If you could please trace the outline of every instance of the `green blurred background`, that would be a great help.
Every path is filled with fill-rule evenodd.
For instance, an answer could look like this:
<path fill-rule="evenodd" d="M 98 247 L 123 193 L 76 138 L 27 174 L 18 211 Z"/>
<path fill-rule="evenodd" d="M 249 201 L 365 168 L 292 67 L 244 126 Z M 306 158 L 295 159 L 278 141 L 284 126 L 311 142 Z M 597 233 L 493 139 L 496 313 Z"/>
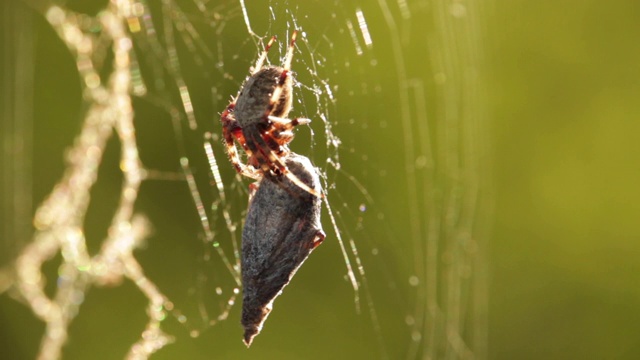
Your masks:
<path fill-rule="evenodd" d="M 401 2 L 266 2 L 246 5 L 253 29 L 260 35 L 278 34 L 282 40 L 293 25 L 308 32 L 309 42 L 299 46 L 294 65 L 299 82 L 309 86 L 324 78 L 334 87 L 335 103 L 319 105 L 310 89 L 300 88 L 294 114 L 312 116 L 314 137 L 307 129 L 300 130 L 291 148 L 310 157 L 337 187 L 328 192 L 345 240 L 354 239 L 367 274 L 368 288 L 360 293 L 362 311 L 358 315 L 340 251 L 326 213 L 323 218 L 328 240 L 311 256 L 275 304 L 273 312 L 250 351 L 242 345 L 238 303 L 231 310 L 229 318 L 190 337 L 188 332 L 203 325 L 202 306 L 215 319 L 227 298 L 214 294 L 218 285 L 227 296 L 233 287 L 228 274 L 214 259 L 204 262 L 202 253 L 209 251 L 203 241 L 195 208 L 184 182 L 151 180 L 143 184 L 137 209 L 151 220 L 154 230 L 145 247 L 135 252 L 145 271 L 190 319 L 185 327 L 170 317 L 163 325 L 177 340 L 152 357 L 158 359 L 244 358 L 367 359 L 385 356 L 392 359 L 422 358 L 430 353 L 420 338 L 431 330 L 447 342 L 444 329 L 417 331 L 412 327 L 424 305 L 421 291 L 429 286 L 419 269 L 429 267 L 424 238 L 411 229 L 417 222 L 427 233 L 433 212 L 446 218 L 448 207 L 440 201 L 436 207 L 420 198 L 412 211 L 412 194 L 422 195 L 423 182 L 436 191 L 480 189 L 471 232 L 479 253 L 470 268 L 474 286 L 462 287 L 467 332 L 461 335 L 479 359 L 635 359 L 640 357 L 640 205 L 640 123 L 634 120 L 640 115 L 640 2 L 633 0 L 605 1 L 413 1 Z M 23 55 L 27 45 L 33 73 L 31 125 L 24 134 L 31 137 L 31 176 L 24 180 L 31 190 L 33 209 L 43 200 L 64 172 L 63 154 L 79 131 L 84 109 L 74 59 L 38 10 L 40 3 L 3 2 L 4 146 L 19 82 L 14 53 Z M 178 2 L 214 55 L 199 65 L 186 46 L 178 45 L 183 76 L 190 89 L 200 129 L 185 132 L 182 138 L 206 204 L 215 200 L 215 193 L 207 188 L 207 167 L 201 147 L 204 131 L 219 132 L 218 115 L 235 92 L 258 51 L 248 35 L 238 2 L 207 3 L 208 17 L 199 13 L 192 2 Z M 145 299 L 127 282 L 116 288 L 91 288 L 71 329 L 64 356 L 70 359 L 121 359 L 145 326 Z M 142 160 L 148 168 L 179 173 L 178 138 L 165 111 L 143 99 L 135 99 L 136 127 Z M 8 291 L 0 296 L 0 359 L 34 359 L 44 326 Z M 114 137 L 104 158 L 85 223 L 89 251 L 97 252 L 116 204 L 122 179 L 118 169 L 118 142 Z M 1 218 L 4 237 L 1 250 L 3 264 L 8 264 L 28 238 L 6 237 L 22 233 L 6 200 Z M 450 153 L 436 150 L 433 179 L 420 167 L 426 154 L 418 136 L 408 145 L 404 110 L 409 112 L 410 134 L 426 123 L 431 128 L 433 150 L 451 145 Z M 240 221 L 246 198 L 225 159 L 220 146 L 217 150 L 235 221 Z M 340 150 L 341 172 L 324 164 L 329 155 L 319 114 L 325 112 L 342 144 Z M 350 21 L 359 35 L 356 11 L 364 13 L 374 44 L 358 55 L 346 25 Z M 94 15 L 106 2 L 71 1 L 64 6 Z M 47 263 L 48 290 L 53 292 L 58 258 Z M 7 160 L 13 150 L 4 148 L 3 198 L 8 200 Z M 221 243 L 228 244 L 232 236 L 218 218 L 216 232 Z M 358 179 L 373 200 L 372 204 L 350 183 L 347 173 Z M 375 306 L 379 331 L 369 312 L 368 295 Z M 473 165 L 450 154 L 475 154 Z M 445 275 L 439 274 L 438 285 L 447 290 Z M 436 358 L 460 356 L 438 351 Z M 438 260 L 438 269 L 447 269 L 447 260 Z M 308 74 L 314 63 L 318 63 L 317 75 Z M 450 163 L 466 171 L 453 174 Z M 407 103 L 402 94 L 408 87 L 411 100 Z M 442 297 L 443 312 L 451 311 Z"/>
<path fill-rule="evenodd" d="M 497 191 L 494 235 L 491 241 L 491 312 L 490 340 L 491 354 L 496 357 L 561 358 L 636 358 L 640 355 L 640 337 L 638 333 L 639 299 L 639 199 L 638 135 L 640 49 L 632 44 L 640 29 L 640 3 L 632 1 L 599 2 L 595 1 L 524 2 L 504 2 L 490 23 L 493 47 L 490 64 L 493 94 L 494 178 Z"/>

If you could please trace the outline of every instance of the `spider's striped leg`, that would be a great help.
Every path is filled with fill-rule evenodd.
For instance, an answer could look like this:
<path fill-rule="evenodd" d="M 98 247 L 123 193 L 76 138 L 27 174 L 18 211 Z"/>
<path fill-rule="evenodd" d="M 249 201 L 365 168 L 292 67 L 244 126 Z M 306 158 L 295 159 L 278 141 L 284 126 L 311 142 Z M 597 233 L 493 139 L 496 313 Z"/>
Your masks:
<path fill-rule="evenodd" d="M 281 132 L 273 129 L 268 132 L 263 134 L 262 135 L 262 139 L 271 151 L 279 158 L 287 156 L 289 154 L 289 150 L 286 145 L 293 139 L 294 135 L 291 131 Z"/>
<path fill-rule="evenodd" d="M 239 173 L 243 173 L 246 166 L 241 161 L 238 154 L 231 131 L 226 128 L 223 128 L 223 135 L 225 142 L 228 157 L 236 171 Z"/>
<path fill-rule="evenodd" d="M 242 163 L 239 156 L 235 145 L 234 138 L 235 137 L 251 158 L 251 151 L 246 147 L 246 142 L 241 129 L 237 122 L 230 113 L 234 104 L 231 104 L 223 113 L 221 117 L 223 135 L 229 159 L 237 172 L 245 176 L 255 179 L 259 179 L 260 175 L 254 170 Z"/>
<path fill-rule="evenodd" d="M 295 47 L 295 43 L 297 36 L 297 30 L 294 30 L 292 34 L 292 35 L 285 60 L 283 67 L 286 71 L 290 70 L 294 51 Z"/>
<path fill-rule="evenodd" d="M 318 193 L 317 191 L 306 184 L 301 180 L 294 174 L 289 171 L 285 163 L 279 157 L 275 156 L 273 152 L 270 152 L 268 155 L 273 164 L 277 167 L 280 173 L 288 178 L 292 182 L 300 188 L 305 191 L 317 197 L 322 198 L 325 196 L 321 193 Z"/>
<path fill-rule="evenodd" d="M 249 191 L 249 202 L 250 204 L 252 200 L 259 187 L 260 183 L 258 181 L 256 182 L 250 183 L 248 187 Z"/>
<path fill-rule="evenodd" d="M 312 120 L 305 118 L 297 118 L 291 119 L 283 118 L 272 116 L 268 116 L 268 118 L 272 123 L 278 130 L 290 130 L 299 125 L 305 125 L 309 124 Z"/>
<path fill-rule="evenodd" d="M 267 108 L 265 112 L 265 116 L 269 116 L 273 110 L 276 104 L 282 95 L 283 87 L 289 75 L 290 70 L 294 51 L 295 47 L 295 42 L 297 35 L 297 31 L 294 31 L 292 36 L 285 60 L 283 67 L 283 70 L 278 79 L 278 81 L 272 95 Z"/>
<path fill-rule="evenodd" d="M 269 133 L 279 145 L 285 145 L 292 141 L 294 137 L 293 128 L 299 125 L 305 125 L 310 123 L 312 121 L 310 119 L 302 118 L 289 119 L 276 117 L 274 116 L 270 116 L 267 118 L 271 121 L 272 127 Z"/>
<path fill-rule="evenodd" d="M 261 135 L 255 136 L 255 134 L 250 134 L 252 135 L 251 139 L 255 141 L 258 145 L 257 147 L 261 155 L 266 157 L 267 163 L 262 165 L 266 165 L 265 169 L 272 170 L 275 166 L 279 173 L 287 177 L 292 182 L 300 188 L 313 195 L 321 198 L 325 196 L 303 182 L 294 174 L 289 171 L 282 159 L 288 152 L 288 149 L 271 142 L 271 140 L 276 141 L 268 135 L 264 137 Z M 281 153 L 280 157 L 272 148 L 272 146 L 277 146 L 277 147 Z"/>
<path fill-rule="evenodd" d="M 296 175 L 292 173 L 287 169 L 285 164 L 281 163 L 284 167 L 283 171 L 282 172 L 284 176 L 285 176 L 292 182 L 302 189 L 311 194 L 317 197 L 322 198 L 325 196 L 321 193 L 319 193 L 314 189 L 310 187 L 299 179 Z"/>
<path fill-rule="evenodd" d="M 261 69 L 266 58 L 270 48 L 276 39 L 276 36 L 272 36 L 271 38 L 265 47 L 265 48 L 258 59 L 257 60 L 255 64 L 251 69 L 250 67 L 250 74 L 253 75 Z"/>
<path fill-rule="evenodd" d="M 269 140 L 274 143 L 278 146 L 285 146 L 292 141 L 294 137 L 294 133 L 291 131 L 279 131 L 276 129 L 272 129 L 268 134 Z"/>
<path fill-rule="evenodd" d="M 271 167 L 268 154 L 270 152 L 270 148 L 265 142 L 261 134 L 257 129 L 251 128 L 247 128 L 245 132 L 246 140 L 247 150 L 251 155 L 248 162 L 255 168 L 264 173 L 267 173 L 271 171 Z"/>

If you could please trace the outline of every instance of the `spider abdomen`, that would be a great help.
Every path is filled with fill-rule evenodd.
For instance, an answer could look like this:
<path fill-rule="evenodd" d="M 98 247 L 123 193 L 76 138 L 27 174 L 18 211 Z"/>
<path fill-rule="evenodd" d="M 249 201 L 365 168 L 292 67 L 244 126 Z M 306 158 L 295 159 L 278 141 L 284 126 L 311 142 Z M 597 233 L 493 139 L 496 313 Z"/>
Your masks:
<path fill-rule="evenodd" d="M 277 117 L 285 118 L 288 114 L 291 108 L 292 100 L 292 82 L 290 74 L 284 78 L 284 82 L 279 99 L 274 104 L 270 110 L 270 103 L 273 93 L 279 82 L 285 69 L 278 67 L 266 67 L 247 78 L 237 99 L 234 112 L 236 118 L 242 127 L 259 123 L 265 118 L 265 114 Z"/>

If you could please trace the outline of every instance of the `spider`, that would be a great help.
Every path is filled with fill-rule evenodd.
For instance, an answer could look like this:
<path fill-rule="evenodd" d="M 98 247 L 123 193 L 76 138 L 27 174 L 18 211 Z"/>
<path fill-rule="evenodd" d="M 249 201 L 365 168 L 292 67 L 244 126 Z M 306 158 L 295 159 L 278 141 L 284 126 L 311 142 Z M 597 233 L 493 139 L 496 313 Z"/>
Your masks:
<path fill-rule="evenodd" d="M 294 135 L 292 131 L 296 126 L 309 124 L 311 120 L 304 118 L 287 119 L 287 116 L 291 109 L 292 104 L 293 82 L 290 69 L 294 51 L 297 31 L 293 31 L 283 66 L 263 66 L 269 50 L 277 37 L 272 37 L 250 71 L 250 76 L 246 79 L 239 92 L 221 115 L 224 139 L 230 160 L 238 173 L 259 181 L 266 174 L 273 176 L 285 176 L 299 187 L 316 196 L 323 196 L 291 173 L 285 164 L 285 160 L 290 153 L 287 144 L 293 140 Z M 233 139 L 241 145 L 248 157 L 246 165 L 241 162 Z"/>

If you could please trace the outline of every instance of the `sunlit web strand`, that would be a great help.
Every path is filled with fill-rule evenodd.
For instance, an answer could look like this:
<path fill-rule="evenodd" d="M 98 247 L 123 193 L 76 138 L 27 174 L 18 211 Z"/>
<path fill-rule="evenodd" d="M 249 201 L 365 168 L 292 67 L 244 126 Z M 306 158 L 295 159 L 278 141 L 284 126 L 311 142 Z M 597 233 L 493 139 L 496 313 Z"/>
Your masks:
<path fill-rule="evenodd" d="M 214 241 L 214 235 L 210 227 L 208 217 L 206 213 L 205 208 L 199 193 L 189 164 L 189 160 L 185 157 L 180 159 L 180 163 L 185 175 L 190 192 L 198 213 L 207 242 L 213 244 L 215 250 L 218 254 L 226 267 L 235 280 L 236 284 L 240 285 L 241 281 L 240 276 L 237 269 L 232 265 L 220 246 L 217 246 L 217 242 Z"/>
<path fill-rule="evenodd" d="M 328 201 L 328 197 L 325 193 L 325 197 L 323 199 L 331 220 L 332 225 L 338 241 L 345 264 L 347 268 L 347 275 L 349 279 L 354 290 L 355 297 L 354 300 L 357 312 L 360 313 L 360 306 L 359 285 L 356 278 L 353 270 L 351 264 L 347 251 L 335 218 L 331 209 L 331 207 Z"/>
<path fill-rule="evenodd" d="M 349 246 L 356 263 L 356 268 L 361 279 L 367 307 L 369 311 L 369 315 L 371 319 L 373 328 L 379 348 L 381 359 L 388 359 L 384 340 L 376 309 L 371 294 L 364 266 L 361 260 L 354 238 L 347 232 L 347 236 L 349 239 Z M 335 219 L 332 212 L 327 203 L 324 204 L 327 205 L 334 228 L 337 231 Z M 337 236 L 344 255 L 346 254 L 342 238 L 339 233 Z M 359 297 L 356 295 L 356 305 L 358 312 L 360 311 L 359 304 Z M 341 216 L 340 211 L 336 211 L 337 216 L 342 220 Z M 347 228 L 343 220 L 341 226 Z M 347 268 L 351 269 L 350 264 L 347 264 Z M 358 289 L 354 289 L 358 294 Z M 365 197 L 368 195 L 365 191 Z M 345 261 L 348 263 L 348 259 Z"/>
<path fill-rule="evenodd" d="M 232 238 L 231 241 L 233 246 L 234 256 L 237 262 L 240 257 L 236 236 L 236 224 L 232 219 L 227 205 L 224 185 L 220 174 L 218 165 L 214 155 L 212 146 L 211 145 L 212 137 L 210 133 L 205 133 L 205 141 L 204 145 L 212 176 L 217 189 L 221 207 L 226 226 Z"/>

